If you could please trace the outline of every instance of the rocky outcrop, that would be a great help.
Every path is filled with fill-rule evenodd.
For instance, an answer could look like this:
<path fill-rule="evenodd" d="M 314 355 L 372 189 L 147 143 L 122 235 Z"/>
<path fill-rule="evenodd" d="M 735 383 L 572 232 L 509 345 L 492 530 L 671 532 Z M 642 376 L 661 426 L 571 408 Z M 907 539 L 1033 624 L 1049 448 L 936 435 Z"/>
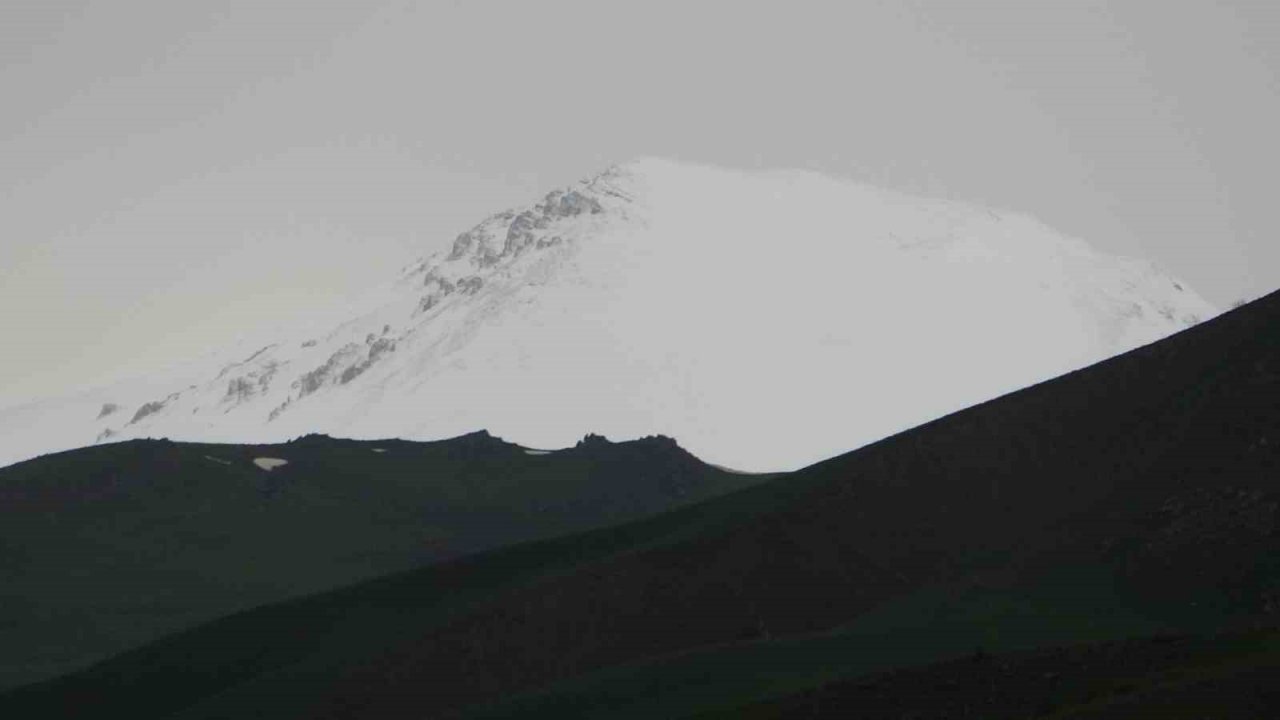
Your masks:
<path fill-rule="evenodd" d="M 474 295 L 482 289 L 491 273 L 506 267 L 529 251 L 543 250 L 564 244 L 568 228 L 566 222 L 581 217 L 607 213 L 606 206 L 601 202 L 606 196 L 628 201 L 632 198 L 611 189 L 610 181 L 618 174 L 618 169 L 611 169 L 574 187 L 551 191 L 534 205 L 518 210 L 507 210 L 493 215 L 456 237 L 450 250 L 442 259 L 426 259 L 411 270 L 411 274 L 422 273 L 424 292 L 415 309 L 415 314 L 424 314 L 442 306 L 448 298 L 457 294 Z"/>
<path fill-rule="evenodd" d="M 427 291 L 419 302 L 418 309 L 419 313 L 428 311 L 439 305 L 441 301 L 454 293 L 457 288 L 454 282 L 438 273 L 437 269 L 432 269 L 425 274 L 423 284 Z"/>
<path fill-rule="evenodd" d="M 255 396 L 264 393 L 269 389 L 271 381 L 280 367 L 280 363 L 273 361 L 267 361 L 261 366 L 245 374 L 229 380 L 227 390 L 223 400 L 227 402 L 240 403 L 251 399 Z"/>
<path fill-rule="evenodd" d="M 333 353 L 321 366 L 303 374 L 299 379 L 294 382 L 293 386 L 299 390 L 299 397 L 304 397 L 318 390 L 342 372 L 360 353 L 360 347 L 353 343 L 349 343 Z"/>
<path fill-rule="evenodd" d="M 562 241 L 562 235 L 554 235 L 549 232 L 560 222 L 583 215 L 604 214 L 605 208 L 594 195 L 599 177 L 576 188 L 551 191 L 536 204 L 521 211 L 510 210 L 495 214 L 476 226 L 458 235 L 444 262 L 451 263 L 467 260 L 479 268 L 488 268 L 516 257 L 530 247 L 540 249 L 549 247 Z M 439 279 L 428 272 L 426 284 Z"/>
<path fill-rule="evenodd" d="M 516 215 L 508 226 L 502 253 L 502 256 L 514 256 L 532 245 L 536 247 L 545 247 L 553 243 L 545 242 L 545 230 L 558 221 L 584 214 L 598 214 L 604 211 L 600 203 L 596 200 L 575 190 L 563 191 L 556 190 L 550 193 L 541 202 L 530 209 Z"/>
<path fill-rule="evenodd" d="M 605 436 L 593 433 L 589 433 L 575 444 L 575 448 L 593 448 L 606 447 L 613 444 Z"/>
<path fill-rule="evenodd" d="M 263 347 L 242 361 L 232 363 L 223 368 L 218 374 L 217 379 L 221 379 L 227 375 L 232 371 L 236 369 L 252 363 L 262 357 L 268 351 L 276 346 L 272 344 Z"/>
<path fill-rule="evenodd" d="M 225 399 L 241 402 L 252 397 L 254 390 L 254 384 L 244 377 L 238 377 L 229 381 Z"/>
<path fill-rule="evenodd" d="M 292 398 L 287 398 L 283 403 L 272 409 L 268 415 L 267 423 L 269 423 L 275 420 L 292 405 Z"/>
<path fill-rule="evenodd" d="M 384 355 L 395 350 L 395 341 L 388 338 L 373 339 L 370 335 L 368 355 L 362 360 L 345 368 L 338 378 L 338 384 L 347 384 L 363 373 Z"/>
<path fill-rule="evenodd" d="M 628 199 L 615 193 L 603 193 L 597 186 L 610 173 L 606 173 L 575 188 L 556 190 L 549 193 L 534 205 L 522 210 L 509 210 L 493 215 L 474 227 L 458 235 L 447 255 L 440 262 L 423 261 L 413 272 L 423 272 L 424 294 L 418 302 L 416 314 L 426 313 L 442 305 L 446 299 L 458 293 L 469 295 L 477 294 L 484 285 L 488 273 L 513 261 L 529 250 L 542 250 L 560 245 L 565 242 L 565 230 L 559 230 L 560 223 L 580 216 L 606 213 L 605 207 L 596 196 L 608 194 Z"/>
<path fill-rule="evenodd" d="M 384 336 L 378 337 L 371 333 L 366 336 L 364 348 L 355 343 L 348 343 L 331 355 L 323 364 L 304 374 L 292 384 L 298 391 L 298 399 L 305 397 L 330 384 L 343 385 L 350 383 L 383 357 L 396 349 L 396 339 Z M 274 419 L 288 406 L 289 400 L 271 412 L 270 419 Z M 384 332 L 388 332 L 391 328 L 384 325 Z"/>
<path fill-rule="evenodd" d="M 163 410 L 166 405 L 167 401 L 152 401 L 145 403 L 139 407 L 130 421 L 130 425 L 135 424 L 147 417 Z"/>

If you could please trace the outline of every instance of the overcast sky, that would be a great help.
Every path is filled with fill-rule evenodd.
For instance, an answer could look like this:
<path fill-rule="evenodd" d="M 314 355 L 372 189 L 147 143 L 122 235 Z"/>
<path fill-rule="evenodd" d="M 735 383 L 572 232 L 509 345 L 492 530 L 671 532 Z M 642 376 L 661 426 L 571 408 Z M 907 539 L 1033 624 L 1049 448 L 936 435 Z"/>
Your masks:
<path fill-rule="evenodd" d="M 282 322 L 388 276 L 417 252 L 439 248 L 484 216 L 636 155 L 657 155 L 738 167 L 807 167 L 919 193 L 973 201 L 1029 213 L 1106 251 L 1149 257 L 1182 277 L 1219 306 L 1280 288 L 1280 222 L 1273 207 L 1280 156 L 1280 12 L 1272 1 L 1175 0 L 940 2 L 569 1 L 355 2 L 6 0 L 0 4 L 0 405 L 140 368 L 140 359 L 202 353 L 246 328 Z"/>

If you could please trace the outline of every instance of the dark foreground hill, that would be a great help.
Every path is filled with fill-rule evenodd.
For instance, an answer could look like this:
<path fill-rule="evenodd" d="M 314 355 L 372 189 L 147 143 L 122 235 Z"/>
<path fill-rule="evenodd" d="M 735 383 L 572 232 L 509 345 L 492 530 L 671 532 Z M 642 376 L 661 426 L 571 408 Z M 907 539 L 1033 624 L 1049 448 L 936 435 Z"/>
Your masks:
<path fill-rule="evenodd" d="M 742 487 L 759 479 L 730 473 L 703 464 L 668 439 L 658 437 L 616 444 L 591 435 L 576 447 L 549 453 L 525 450 L 482 432 L 439 442 L 359 442 L 312 435 L 284 445 L 251 446 L 132 441 L 51 455 L 0 470 L 0 688 L 68 671 L 183 628 L 240 610 L 498 546 L 635 519 Z M 253 462 L 264 458 L 287 462 L 269 470 Z"/>
<path fill-rule="evenodd" d="M 836 717 L 875 720 L 882 718 L 970 718 L 986 720 L 1019 720 L 1038 717 L 1123 720 L 1146 718 L 1165 720 L 1256 720 L 1275 716 L 1280 700 L 1280 631 L 1273 629 L 1213 636 L 1160 636 L 999 655 L 979 653 L 946 662 L 879 673 L 831 683 L 789 696 L 701 716 L 707 718 L 727 715 L 745 720 Z"/>
<path fill-rule="evenodd" d="M 1248 663 L 1274 668 L 1276 645 L 1268 630 L 1280 621 L 1280 295 L 1273 295 L 1149 347 L 951 416 L 771 482 L 636 523 L 501 550 L 225 618 L 72 675 L 0 697 L 0 711 L 50 717 L 91 708 L 135 718 L 585 717 L 667 717 L 782 712 L 826 689 L 911 666 L 1036 651 L 1064 677 L 1071 658 L 1112 646 L 1086 644 L 1134 638 L 1132 664 L 1177 669 L 1225 652 L 1250 703 L 1275 700 L 1247 678 Z M 1139 639 L 1173 635 L 1204 643 L 1183 666 L 1144 656 Z M 1102 695 L 1069 698 L 1061 707 L 1088 717 L 1089 705 L 1128 691 L 1110 688 Z M 946 681 L 999 684 L 995 675 L 978 671 L 945 676 Z M 1224 631 L 1261 643 L 1241 661 Z M 833 716 L 859 716 L 857 698 L 831 707 Z M 1143 674 L 1130 694 L 1163 692 Z M 1052 701 L 1029 714 L 1056 713 Z"/>

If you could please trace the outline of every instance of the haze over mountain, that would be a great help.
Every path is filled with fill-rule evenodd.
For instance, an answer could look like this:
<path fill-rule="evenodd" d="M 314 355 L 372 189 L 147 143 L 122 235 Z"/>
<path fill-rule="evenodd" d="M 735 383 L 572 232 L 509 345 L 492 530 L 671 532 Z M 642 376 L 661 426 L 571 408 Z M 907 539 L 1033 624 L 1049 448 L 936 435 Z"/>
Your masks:
<path fill-rule="evenodd" d="M 921 199 L 805 172 L 740 173 L 643 158 L 550 193 L 531 206 L 500 212 L 458 236 L 449 252 L 420 259 L 334 317 L 310 317 L 265 347 L 218 350 L 170 372 L 0 411 L 0 466 L 47 452 L 112 440 L 142 437 L 265 443 L 321 432 L 344 437 L 435 439 L 484 429 L 528 447 L 565 447 L 589 431 L 620 439 L 666 433 L 707 461 L 744 470 L 794 469 L 930 419 L 1159 339 L 1216 313 L 1183 283 L 1145 262 L 1106 256 L 1025 216 L 951 202 Z"/>

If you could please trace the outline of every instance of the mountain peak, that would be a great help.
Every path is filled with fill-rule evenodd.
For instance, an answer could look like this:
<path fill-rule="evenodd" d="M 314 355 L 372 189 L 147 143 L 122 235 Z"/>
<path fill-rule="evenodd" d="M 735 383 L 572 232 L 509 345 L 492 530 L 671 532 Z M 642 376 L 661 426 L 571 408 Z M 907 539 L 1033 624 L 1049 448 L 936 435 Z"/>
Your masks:
<path fill-rule="evenodd" d="M 1215 313 L 1183 283 L 1142 262 L 1108 257 L 1025 216 L 957 203 L 917 198 L 806 172 L 737 172 L 646 155 L 492 215 L 452 238 L 342 316 L 310 319 L 315 329 L 207 364 L 194 362 L 163 383 L 145 377 L 53 404 L 36 404 L 0 416 L 5 463 L 54 449 L 152 434 L 192 440 L 271 442 L 316 432 L 359 438 L 438 439 L 484 427 L 525 447 L 567 447 L 589 429 L 619 439 L 667 433 L 710 462 L 754 472 L 787 469 L 814 462 L 927 420 L 1158 339 Z"/>

